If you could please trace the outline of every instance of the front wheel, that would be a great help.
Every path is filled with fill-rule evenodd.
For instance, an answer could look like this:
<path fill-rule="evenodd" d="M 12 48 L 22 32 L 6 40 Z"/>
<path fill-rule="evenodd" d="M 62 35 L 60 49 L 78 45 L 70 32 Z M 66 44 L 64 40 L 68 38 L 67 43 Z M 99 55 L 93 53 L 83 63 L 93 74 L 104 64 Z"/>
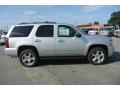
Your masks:
<path fill-rule="evenodd" d="M 107 54 L 105 50 L 103 48 L 99 47 L 94 47 L 96 48 L 92 48 L 89 52 L 87 58 L 90 63 L 94 65 L 99 65 L 105 63 L 105 62 L 107 58 Z"/>
<path fill-rule="evenodd" d="M 28 49 L 24 50 L 21 52 L 19 57 L 20 61 L 21 64 L 27 67 L 31 67 L 35 66 L 38 62 L 38 57 L 36 53 L 32 50 L 31 49 Z"/>

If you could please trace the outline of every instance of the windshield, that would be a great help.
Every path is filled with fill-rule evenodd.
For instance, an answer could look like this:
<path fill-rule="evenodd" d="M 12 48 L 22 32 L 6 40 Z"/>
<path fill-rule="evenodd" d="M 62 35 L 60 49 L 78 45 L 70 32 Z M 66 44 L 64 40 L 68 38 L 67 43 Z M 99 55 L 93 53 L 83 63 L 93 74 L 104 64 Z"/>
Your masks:
<path fill-rule="evenodd" d="M 114 30 L 111 28 L 104 28 L 104 30 Z"/>

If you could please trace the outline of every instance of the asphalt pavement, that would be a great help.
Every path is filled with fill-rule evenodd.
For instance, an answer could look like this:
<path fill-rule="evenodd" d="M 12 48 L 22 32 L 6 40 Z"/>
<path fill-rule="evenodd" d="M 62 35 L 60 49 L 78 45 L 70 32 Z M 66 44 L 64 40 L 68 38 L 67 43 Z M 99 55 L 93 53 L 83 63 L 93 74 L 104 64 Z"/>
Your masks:
<path fill-rule="evenodd" d="M 23 66 L 19 63 L 19 59 L 6 56 L 4 52 L 4 46 L 0 46 L 0 84 L 3 85 L 24 85 L 28 84 L 27 85 L 65 85 L 112 85 L 114 84 L 119 85 L 120 83 L 120 38 L 113 38 L 114 43 L 115 47 L 115 52 L 111 58 L 110 57 L 108 61 L 106 64 L 102 65 L 92 65 L 88 63 L 90 62 L 85 61 L 85 59 L 78 58 L 58 59 L 48 59 L 42 60 L 42 61 L 38 66 L 30 68 L 27 68 Z"/>

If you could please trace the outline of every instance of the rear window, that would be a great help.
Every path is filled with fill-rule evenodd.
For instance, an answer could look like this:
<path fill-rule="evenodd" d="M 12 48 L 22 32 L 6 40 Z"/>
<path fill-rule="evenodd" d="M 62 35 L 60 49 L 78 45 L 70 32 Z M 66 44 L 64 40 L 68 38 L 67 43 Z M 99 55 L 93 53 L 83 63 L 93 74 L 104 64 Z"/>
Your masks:
<path fill-rule="evenodd" d="M 30 33 L 33 28 L 33 26 L 18 26 L 14 27 L 10 35 L 10 37 L 27 37 Z"/>

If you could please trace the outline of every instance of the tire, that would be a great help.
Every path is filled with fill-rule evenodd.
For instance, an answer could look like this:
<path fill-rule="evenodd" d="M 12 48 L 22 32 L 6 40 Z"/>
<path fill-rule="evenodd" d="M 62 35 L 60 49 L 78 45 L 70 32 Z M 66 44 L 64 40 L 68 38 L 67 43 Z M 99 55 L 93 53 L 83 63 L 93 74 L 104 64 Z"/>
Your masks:
<path fill-rule="evenodd" d="M 118 38 L 120 38 L 120 35 L 118 35 Z"/>
<path fill-rule="evenodd" d="M 92 48 L 89 52 L 87 58 L 90 63 L 94 65 L 99 65 L 104 64 L 107 59 L 107 54 L 105 50 L 103 48 L 99 47 L 94 47 L 96 48 Z"/>
<path fill-rule="evenodd" d="M 118 34 L 117 36 L 116 34 L 116 38 L 119 38 Z"/>
<path fill-rule="evenodd" d="M 94 33 L 97 35 L 98 35 L 98 32 Z"/>
<path fill-rule="evenodd" d="M 111 33 L 109 33 L 108 37 L 112 37 L 114 35 Z"/>
<path fill-rule="evenodd" d="M 27 50 L 23 50 L 20 54 L 19 56 L 20 62 L 23 66 L 28 67 L 32 67 L 37 65 L 38 63 L 38 55 L 35 53 L 36 52 L 31 49 L 25 49 Z"/>
<path fill-rule="evenodd" d="M 118 38 L 117 34 L 115 37 Z"/>
<path fill-rule="evenodd" d="M 4 43 L 0 43 L 1 46 L 6 45 Z"/>

